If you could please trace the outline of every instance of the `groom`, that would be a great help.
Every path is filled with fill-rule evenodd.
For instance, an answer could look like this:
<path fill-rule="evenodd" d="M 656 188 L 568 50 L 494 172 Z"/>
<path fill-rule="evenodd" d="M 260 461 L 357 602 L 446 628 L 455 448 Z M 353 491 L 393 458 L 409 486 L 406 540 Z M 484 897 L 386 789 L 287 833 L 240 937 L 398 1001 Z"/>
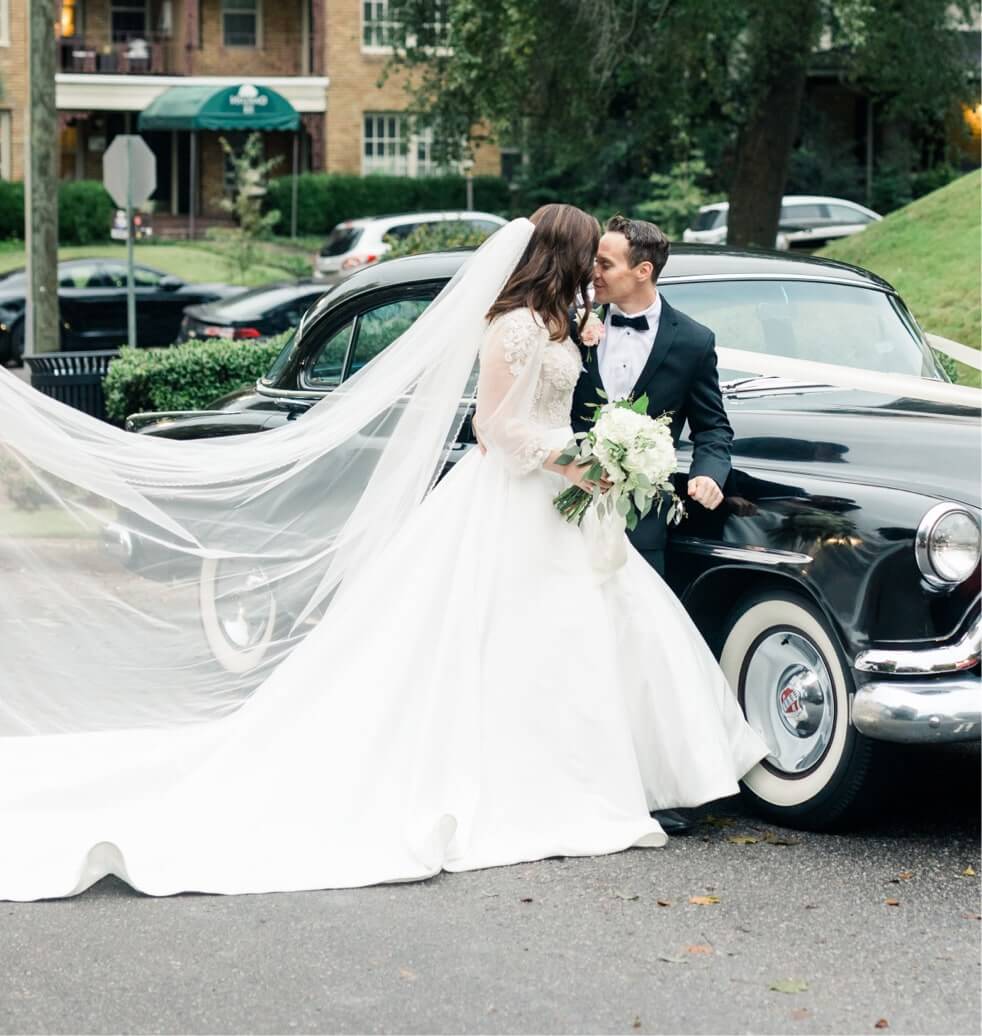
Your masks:
<path fill-rule="evenodd" d="M 595 404 L 648 395 L 648 413 L 655 418 L 667 410 L 672 413 L 671 434 L 677 447 L 682 427 L 687 421 L 694 446 L 687 491 L 689 500 L 712 511 L 723 501 L 722 489 L 730 468 L 730 448 L 733 437 L 718 385 L 714 332 L 671 307 L 658 291 L 657 281 L 669 255 L 669 240 L 655 224 L 618 215 L 610 219 L 599 243 L 594 272 L 595 301 L 604 307 L 605 334 L 597 347 L 588 347 L 574 334 L 585 364 L 573 397 L 572 422 L 575 433 L 587 431 Z M 656 570 L 664 576 L 667 506 L 652 512 L 628 535 L 632 543 Z"/>

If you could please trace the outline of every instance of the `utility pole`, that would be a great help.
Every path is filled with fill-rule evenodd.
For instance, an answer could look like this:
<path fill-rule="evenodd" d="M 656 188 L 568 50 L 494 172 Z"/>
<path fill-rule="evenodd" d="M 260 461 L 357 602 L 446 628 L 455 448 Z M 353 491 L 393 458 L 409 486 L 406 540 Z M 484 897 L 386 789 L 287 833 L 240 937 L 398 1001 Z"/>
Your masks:
<path fill-rule="evenodd" d="M 58 210 L 58 142 L 55 100 L 55 69 L 56 57 L 55 26 L 58 0 L 29 0 L 29 108 L 27 120 L 26 213 L 27 260 L 30 294 L 27 309 L 25 352 L 29 354 L 59 351 L 60 345 L 57 280 Z"/>

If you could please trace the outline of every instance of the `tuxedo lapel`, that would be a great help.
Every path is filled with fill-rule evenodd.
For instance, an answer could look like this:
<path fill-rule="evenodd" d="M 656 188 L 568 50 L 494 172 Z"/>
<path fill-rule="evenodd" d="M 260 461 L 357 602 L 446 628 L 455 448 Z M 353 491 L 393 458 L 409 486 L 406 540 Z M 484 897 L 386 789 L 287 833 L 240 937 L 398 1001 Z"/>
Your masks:
<path fill-rule="evenodd" d="M 647 360 L 636 382 L 631 394 L 631 398 L 636 399 L 642 395 L 664 359 L 674 340 L 677 330 L 678 322 L 676 313 L 662 296 L 662 306 L 658 330 Z"/>
<path fill-rule="evenodd" d="M 582 342 L 577 335 L 577 342 L 582 356 L 584 367 L 595 388 L 604 395 L 598 396 L 598 400 L 604 400 L 606 396 L 599 368 L 599 352 L 597 346 L 587 347 Z M 602 320 L 606 320 L 607 308 L 605 305 L 602 309 Z"/>

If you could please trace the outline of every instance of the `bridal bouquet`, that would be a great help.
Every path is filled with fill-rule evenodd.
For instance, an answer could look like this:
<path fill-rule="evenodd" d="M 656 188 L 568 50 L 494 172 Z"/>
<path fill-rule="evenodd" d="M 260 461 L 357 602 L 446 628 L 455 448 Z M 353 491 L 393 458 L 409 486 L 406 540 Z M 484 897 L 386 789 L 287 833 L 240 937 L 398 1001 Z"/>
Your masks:
<path fill-rule="evenodd" d="M 633 530 L 655 505 L 656 514 L 664 502 L 663 493 L 668 495 L 670 503 L 667 519 L 669 523 L 678 523 L 684 515 L 684 505 L 676 493 L 670 477 L 677 469 L 677 461 L 670 429 L 671 415 L 666 413 L 654 419 L 647 414 L 647 396 L 633 402 L 626 400 L 595 406 L 592 426 L 588 432 L 576 435 L 557 460 L 558 464 L 576 463 L 588 467 L 587 478 L 594 482 L 604 479 L 613 484 L 604 494 L 597 488 L 592 492 L 578 486 L 572 486 L 554 497 L 554 504 L 566 520 L 580 525 L 592 503 L 598 519 L 619 519 L 627 529 Z"/>

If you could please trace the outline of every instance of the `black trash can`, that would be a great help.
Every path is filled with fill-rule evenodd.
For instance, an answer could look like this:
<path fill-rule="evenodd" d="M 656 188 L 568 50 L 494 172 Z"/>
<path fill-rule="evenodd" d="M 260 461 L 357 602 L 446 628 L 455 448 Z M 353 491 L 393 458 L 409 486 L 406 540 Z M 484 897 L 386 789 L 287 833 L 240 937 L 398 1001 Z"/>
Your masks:
<path fill-rule="evenodd" d="M 103 381 L 111 360 L 118 356 L 118 350 L 78 351 L 59 352 L 23 357 L 31 371 L 31 386 L 53 398 L 101 420 L 107 420 L 103 387 Z"/>

